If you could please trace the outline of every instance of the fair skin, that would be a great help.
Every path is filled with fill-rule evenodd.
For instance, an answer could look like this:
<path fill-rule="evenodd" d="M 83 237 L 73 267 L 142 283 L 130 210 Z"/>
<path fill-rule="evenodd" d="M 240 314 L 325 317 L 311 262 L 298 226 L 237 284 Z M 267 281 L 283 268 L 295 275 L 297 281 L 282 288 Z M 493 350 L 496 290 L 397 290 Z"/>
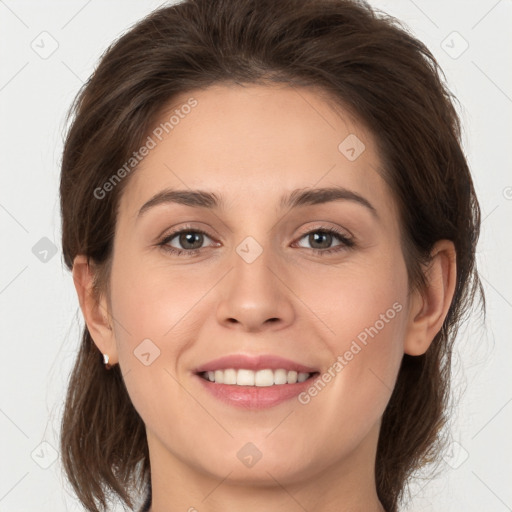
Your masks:
<path fill-rule="evenodd" d="M 380 162 L 373 136 L 348 116 L 343 116 L 312 89 L 282 86 L 214 86 L 173 98 L 173 110 L 193 96 L 198 103 L 141 162 L 122 194 L 115 234 L 109 299 L 104 294 L 98 304 L 91 298 L 92 271 L 81 254 L 74 260 L 73 275 L 85 321 L 98 349 L 120 366 L 132 402 L 145 423 L 152 471 L 152 512 L 197 510 L 201 512 L 267 511 L 384 511 L 376 492 L 374 469 L 380 422 L 394 386 L 403 354 L 423 355 L 441 327 L 454 292 L 455 256 L 452 242 L 438 241 L 428 273 L 428 287 L 421 292 L 410 289 L 400 242 L 399 217 L 391 192 L 377 171 Z M 396 304 L 400 309 L 307 405 L 294 398 L 265 409 L 239 409 L 207 393 L 193 368 L 227 354 L 274 354 L 318 369 L 322 376 L 365 330 Z M 340 186 L 364 198 L 372 208 L 350 199 L 280 209 L 280 198 L 293 190 Z M 165 188 L 204 190 L 223 198 L 224 206 L 213 209 L 170 203 L 159 204 L 138 215 L 141 206 Z M 208 234 L 193 245 L 202 249 L 193 256 L 171 254 L 157 245 L 173 229 L 203 230 Z M 337 147 L 351 133 L 366 144 L 360 156 L 351 162 Z M 147 367 L 133 354 L 140 343 L 148 337 L 161 354 Z M 235 250 L 250 235 L 264 251 L 250 264 Z M 316 232 L 334 227 L 355 242 L 350 248 L 334 236 L 315 242 L 307 233 Z M 253 443 L 263 456 L 250 468 L 236 454 L 247 443 Z M 178 234 L 166 245 L 190 252 L 191 248 Z M 317 254 L 338 246 L 339 252 Z"/>

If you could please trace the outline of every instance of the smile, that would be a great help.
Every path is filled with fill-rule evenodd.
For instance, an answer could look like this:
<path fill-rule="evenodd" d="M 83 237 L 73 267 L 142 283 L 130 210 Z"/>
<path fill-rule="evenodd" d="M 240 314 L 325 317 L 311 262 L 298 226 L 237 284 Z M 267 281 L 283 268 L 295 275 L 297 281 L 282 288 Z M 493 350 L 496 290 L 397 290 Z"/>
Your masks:
<path fill-rule="evenodd" d="M 207 371 L 200 373 L 200 376 L 206 380 L 219 384 L 242 386 L 271 387 L 269 386 L 301 383 L 312 377 L 316 372 L 309 373 L 283 369 L 263 369 L 256 371 L 248 369 L 235 369 L 232 368 L 223 370 Z"/>

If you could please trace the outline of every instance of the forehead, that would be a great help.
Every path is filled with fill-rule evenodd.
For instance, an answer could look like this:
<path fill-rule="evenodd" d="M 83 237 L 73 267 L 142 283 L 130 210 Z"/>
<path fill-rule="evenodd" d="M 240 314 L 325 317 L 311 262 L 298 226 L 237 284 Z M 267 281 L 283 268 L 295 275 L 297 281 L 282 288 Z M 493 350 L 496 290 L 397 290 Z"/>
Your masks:
<path fill-rule="evenodd" d="M 372 196 L 377 203 L 389 201 L 389 192 L 379 174 L 380 161 L 372 134 L 320 90 L 313 88 L 300 88 L 282 85 L 255 85 L 219 84 L 200 90 L 195 90 L 175 96 L 148 132 L 155 145 L 141 161 L 133 173 L 121 199 L 120 211 L 132 216 L 149 197 L 166 188 L 195 189 L 218 191 L 227 207 L 250 202 L 269 203 L 275 199 L 277 204 L 284 192 L 299 188 L 324 187 L 336 185 L 347 187 L 364 196 Z"/>

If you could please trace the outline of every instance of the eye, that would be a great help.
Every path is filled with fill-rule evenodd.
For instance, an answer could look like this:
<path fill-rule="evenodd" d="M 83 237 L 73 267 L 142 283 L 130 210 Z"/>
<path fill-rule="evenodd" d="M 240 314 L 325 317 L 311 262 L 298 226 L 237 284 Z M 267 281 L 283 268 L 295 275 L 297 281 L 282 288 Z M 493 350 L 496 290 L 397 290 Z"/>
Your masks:
<path fill-rule="evenodd" d="M 165 250 L 171 253 L 178 255 L 186 254 L 188 256 L 197 254 L 202 248 L 205 238 L 211 240 L 207 233 L 201 230 L 195 229 L 187 228 L 172 232 L 168 235 L 158 244 Z M 172 244 L 178 244 L 178 248 L 174 245 Z"/>
<path fill-rule="evenodd" d="M 354 246 L 355 244 L 352 238 L 334 228 L 318 228 L 302 235 L 301 240 L 307 237 L 307 241 L 312 245 L 311 249 L 317 254 L 322 255 L 338 252 Z M 338 238 L 339 244 L 331 247 L 332 241 Z"/>

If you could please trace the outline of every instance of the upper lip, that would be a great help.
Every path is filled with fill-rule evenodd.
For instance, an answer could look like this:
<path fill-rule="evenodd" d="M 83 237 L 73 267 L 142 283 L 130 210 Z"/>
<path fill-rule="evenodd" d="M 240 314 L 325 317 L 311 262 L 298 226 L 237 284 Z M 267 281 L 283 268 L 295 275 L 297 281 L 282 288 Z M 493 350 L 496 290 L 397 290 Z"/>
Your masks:
<path fill-rule="evenodd" d="M 267 354 L 254 355 L 240 354 L 233 354 L 215 359 L 202 365 L 195 370 L 196 374 L 208 371 L 231 369 L 246 369 L 255 371 L 265 369 L 271 369 L 273 370 L 282 369 L 306 373 L 314 373 L 319 370 L 279 356 Z"/>

